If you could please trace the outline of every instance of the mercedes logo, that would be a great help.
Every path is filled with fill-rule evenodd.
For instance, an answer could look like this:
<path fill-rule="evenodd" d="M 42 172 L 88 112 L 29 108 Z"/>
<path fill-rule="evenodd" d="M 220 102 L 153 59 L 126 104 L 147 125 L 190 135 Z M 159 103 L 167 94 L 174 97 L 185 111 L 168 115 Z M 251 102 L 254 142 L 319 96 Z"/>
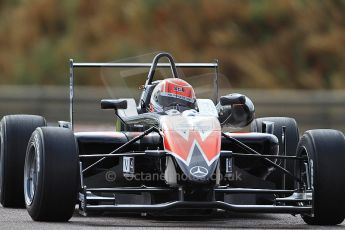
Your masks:
<path fill-rule="evenodd" d="M 194 177 L 199 178 L 205 177 L 208 173 L 208 169 L 204 167 L 200 166 L 195 166 L 191 168 L 190 171 L 190 172 Z"/>

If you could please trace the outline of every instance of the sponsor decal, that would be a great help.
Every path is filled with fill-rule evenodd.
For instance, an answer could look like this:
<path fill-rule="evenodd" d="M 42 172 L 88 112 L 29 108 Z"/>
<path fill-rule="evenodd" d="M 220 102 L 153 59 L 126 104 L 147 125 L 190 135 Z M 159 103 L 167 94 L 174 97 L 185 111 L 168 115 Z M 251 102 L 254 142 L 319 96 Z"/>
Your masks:
<path fill-rule="evenodd" d="M 184 91 L 183 87 L 174 86 L 174 91 L 179 92 L 184 92 Z"/>
<path fill-rule="evenodd" d="M 231 158 L 226 158 L 226 174 L 230 174 L 233 173 L 233 159 Z"/>
<path fill-rule="evenodd" d="M 191 168 L 190 171 L 191 175 L 192 175 L 197 178 L 202 178 L 206 176 L 207 174 L 208 176 L 208 169 L 204 167 L 200 166 L 195 166 Z"/>
<path fill-rule="evenodd" d="M 161 95 L 164 96 L 175 98 L 187 101 L 193 103 L 194 103 L 194 98 L 184 96 L 175 94 L 173 93 L 161 92 Z"/>
<path fill-rule="evenodd" d="M 313 165 L 313 161 L 314 160 L 310 159 L 310 173 L 311 183 L 310 181 L 311 185 L 311 188 L 314 189 L 314 172 Z"/>

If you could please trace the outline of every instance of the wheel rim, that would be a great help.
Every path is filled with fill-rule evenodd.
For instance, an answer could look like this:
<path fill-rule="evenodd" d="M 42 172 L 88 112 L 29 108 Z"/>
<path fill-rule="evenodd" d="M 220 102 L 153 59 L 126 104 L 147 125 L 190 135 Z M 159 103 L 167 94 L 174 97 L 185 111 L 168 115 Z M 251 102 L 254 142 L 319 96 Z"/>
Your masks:
<path fill-rule="evenodd" d="M 312 196 L 313 198 L 310 204 L 314 207 L 314 203 L 313 205 L 314 199 L 314 190 L 313 173 L 314 175 L 313 168 L 313 159 L 312 161 L 311 156 L 308 152 L 307 148 L 304 146 L 302 146 L 301 149 L 298 154 L 299 157 L 307 157 L 308 159 L 308 169 L 305 168 L 301 166 L 298 167 L 302 167 L 302 169 L 300 168 L 298 171 L 300 170 L 300 175 L 301 179 L 307 183 L 306 181 L 308 180 L 307 178 L 308 174 L 309 174 L 310 186 L 311 187 L 306 189 L 311 190 L 312 190 Z M 310 217 L 313 215 L 307 214 L 301 214 L 302 217 Z M 309 173 L 305 172 L 307 171 L 305 170 L 309 170 Z"/>
<path fill-rule="evenodd" d="M 31 145 L 26 157 L 24 171 L 24 192 L 25 202 L 27 206 L 31 205 L 35 196 L 35 194 L 37 190 L 37 186 L 39 170 L 39 166 L 40 162 L 39 153 L 37 146 L 34 141 Z M 37 136 L 34 138 L 37 139 Z"/>

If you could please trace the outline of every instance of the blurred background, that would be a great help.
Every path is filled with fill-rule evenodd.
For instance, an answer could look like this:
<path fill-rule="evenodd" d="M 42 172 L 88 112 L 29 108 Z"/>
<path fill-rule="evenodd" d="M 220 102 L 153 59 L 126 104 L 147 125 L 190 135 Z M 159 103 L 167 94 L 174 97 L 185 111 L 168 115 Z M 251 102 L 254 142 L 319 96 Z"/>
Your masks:
<path fill-rule="evenodd" d="M 58 0 L 0 0 L 0 115 L 19 113 L 39 114 L 45 116 L 50 123 L 59 120 L 68 120 L 68 61 L 70 57 L 79 62 L 118 62 L 122 60 L 131 61 L 150 62 L 155 53 L 162 51 L 170 52 L 178 62 L 212 62 L 218 58 L 220 67 L 219 72 L 222 78 L 222 93 L 238 92 L 246 94 L 255 102 L 257 117 L 270 116 L 290 116 L 295 118 L 301 127 L 301 131 L 312 128 L 336 128 L 345 132 L 345 0 L 230 0 L 194 0 L 186 1 L 168 0 L 124 1 Z M 126 84 L 115 81 L 103 80 L 124 76 L 124 72 L 110 73 L 104 70 L 81 70 L 76 81 L 79 87 L 76 111 L 81 123 L 97 123 L 102 115 L 107 122 L 113 118 L 111 112 L 100 111 L 99 99 L 105 97 L 116 97 Z M 184 73 L 199 76 L 211 73 Z M 144 69 L 141 74 L 146 75 Z"/>

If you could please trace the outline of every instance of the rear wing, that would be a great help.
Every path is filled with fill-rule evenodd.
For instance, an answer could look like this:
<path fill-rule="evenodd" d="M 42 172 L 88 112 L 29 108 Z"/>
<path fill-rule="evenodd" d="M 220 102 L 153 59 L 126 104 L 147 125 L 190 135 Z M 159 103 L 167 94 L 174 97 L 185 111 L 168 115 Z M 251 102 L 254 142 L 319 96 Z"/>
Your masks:
<path fill-rule="evenodd" d="M 72 59 L 70 59 L 69 72 L 70 86 L 69 84 L 70 92 L 70 126 L 73 131 L 74 125 L 74 69 L 77 68 L 151 68 L 154 63 L 80 63 L 76 62 Z M 206 68 L 213 69 L 215 73 L 215 77 L 213 81 L 213 99 L 214 103 L 218 102 L 219 95 L 218 90 L 219 92 L 218 79 L 218 59 L 213 62 L 209 63 L 175 63 L 176 68 Z M 158 63 L 157 66 L 159 68 L 171 68 L 171 63 Z"/>

